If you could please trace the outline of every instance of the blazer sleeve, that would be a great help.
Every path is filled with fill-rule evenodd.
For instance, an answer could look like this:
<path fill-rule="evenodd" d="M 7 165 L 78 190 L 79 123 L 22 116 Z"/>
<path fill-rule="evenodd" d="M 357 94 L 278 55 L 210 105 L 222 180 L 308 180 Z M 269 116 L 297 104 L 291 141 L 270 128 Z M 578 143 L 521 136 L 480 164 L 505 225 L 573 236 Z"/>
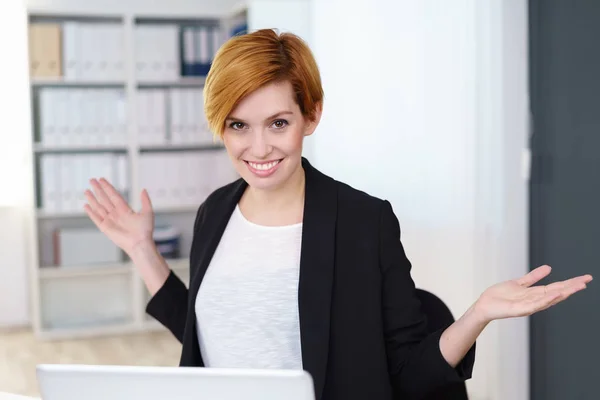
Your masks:
<path fill-rule="evenodd" d="M 188 308 L 188 289 L 182 280 L 171 270 L 164 284 L 154 295 L 149 301 L 146 307 L 146 312 L 163 325 L 182 343 L 187 318 Z M 195 263 L 196 246 L 195 245 L 198 226 L 204 215 L 204 203 L 199 208 L 195 219 L 193 233 L 194 236 L 190 252 L 190 272 Z"/>
<path fill-rule="evenodd" d="M 455 369 L 444 359 L 439 344 L 444 328 L 428 335 L 427 326 L 427 317 L 421 309 L 420 301 L 417 297 L 415 285 L 410 274 L 411 264 L 406 255 L 400 239 L 400 230 L 399 223 L 388 201 L 384 201 L 380 217 L 380 258 L 383 281 L 383 313 L 387 355 L 391 379 L 396 393 L 409 396 L 409 398 L 420 398 L 447 384 L 462 382 L 471 377 L 475 354 L 475 344 L 468 352 Z"/>

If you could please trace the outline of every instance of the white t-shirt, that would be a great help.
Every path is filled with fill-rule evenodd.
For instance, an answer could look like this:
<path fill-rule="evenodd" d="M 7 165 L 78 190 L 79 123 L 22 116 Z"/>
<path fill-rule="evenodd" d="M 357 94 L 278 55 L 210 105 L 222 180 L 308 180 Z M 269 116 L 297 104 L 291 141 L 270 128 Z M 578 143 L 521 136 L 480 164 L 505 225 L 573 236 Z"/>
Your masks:
<path fill-rule="evenodd" d="M 238 368 L 302 369 L 302 363 L 298 303 L 298 288 L 302 227 L 302 223 L 280 227 L 261 226 L 248 221 L 237 206 L 232 215 L 204 277 L 195 304 L 199 344 L 205 367 Z"/>

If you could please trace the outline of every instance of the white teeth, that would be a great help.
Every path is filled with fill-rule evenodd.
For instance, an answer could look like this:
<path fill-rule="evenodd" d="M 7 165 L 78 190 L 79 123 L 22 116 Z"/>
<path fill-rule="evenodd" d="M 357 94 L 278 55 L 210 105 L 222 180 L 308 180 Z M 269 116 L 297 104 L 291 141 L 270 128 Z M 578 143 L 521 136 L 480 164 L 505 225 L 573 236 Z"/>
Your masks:
<path fill-rule="evenodd" d="M 267 163 L 263 163 L 259 164 L 257 163 L 249 162 L 249 165 L 253 168 L 259 170 L 268 170 L 272 168 L 279 163 L 279 161 L 275 161 L 273 162 Z"/>

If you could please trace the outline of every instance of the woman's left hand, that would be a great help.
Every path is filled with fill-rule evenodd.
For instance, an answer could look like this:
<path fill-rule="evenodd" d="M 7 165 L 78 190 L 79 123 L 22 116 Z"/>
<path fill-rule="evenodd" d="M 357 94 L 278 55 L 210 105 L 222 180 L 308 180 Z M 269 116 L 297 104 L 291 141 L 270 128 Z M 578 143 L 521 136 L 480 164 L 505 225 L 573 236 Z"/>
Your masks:
<path fill-rule="evenodd" d="M 477 301 L 475 307 L 486 321 L 515 317 L 527 316 L 546 309 L 566 299 L 573 294 L 586 288 L 586 286 L 592 279 L 592 275 L 585 275 L 543 286 L 531 286 L 550 274 L 551 270 L 550 266 L 544 265 L 533 270 L 520 278 L 499 283 L 485 290 Z"/>

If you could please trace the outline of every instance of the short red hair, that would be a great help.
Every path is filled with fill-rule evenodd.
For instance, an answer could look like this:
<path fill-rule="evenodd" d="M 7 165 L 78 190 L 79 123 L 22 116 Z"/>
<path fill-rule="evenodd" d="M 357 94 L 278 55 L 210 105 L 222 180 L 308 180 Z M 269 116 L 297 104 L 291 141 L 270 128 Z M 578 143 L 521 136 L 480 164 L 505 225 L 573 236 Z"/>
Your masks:
<path fill-rule="evenodd" d="M 265 85 L 276 82 L 289 81 L 296 95 L 296 102 L 305 118 L 314 120 L 317 106 L 322 103 L 324 95 L 319 70 L 315 59 L 308 45 L 296 35 L 288 33 L 277 34 L 273 29 L 262 29 L 255 32 L 232 37 L 217 52 L 206 80 L 204 91 L 204 107 L 209 129 L 216 135 L 222 138 L 226 119 L 241 100 L 246 96 Z"/>

